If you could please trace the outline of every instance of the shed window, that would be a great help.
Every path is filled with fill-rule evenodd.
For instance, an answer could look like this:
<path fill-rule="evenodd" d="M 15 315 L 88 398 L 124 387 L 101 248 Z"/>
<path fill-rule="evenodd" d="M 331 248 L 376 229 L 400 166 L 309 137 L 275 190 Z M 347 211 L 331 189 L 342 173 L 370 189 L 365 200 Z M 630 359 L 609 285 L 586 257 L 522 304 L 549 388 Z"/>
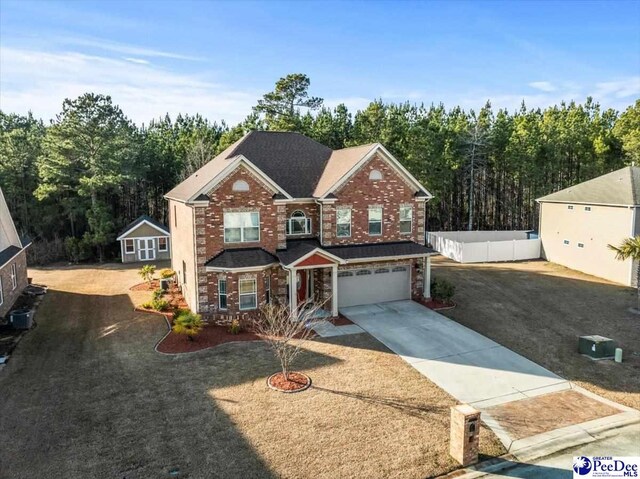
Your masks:
<path fill-rule="evenodd" d="M 573 205 L 569 205 L 566 207 L 570 210 L 573 210 L 574 208 L 574 206 Z"/>
<path fill-rule="evenodd" d="M 255 278 L 253 279 L 241 279 L 238 284 L 239 288 L 239 310 L 249 310 L 257 308 L 257 283 Z"/>
<path fill-rule="evenodd" d="M 135 252 L 134 241 L 133 239 L 125 239 L 125 253 L 130 254 L 134 253 Z"/>
<path fill-rule="evenodd" d="M 566 245 L 570 245 L 570 241 L 566 239 L 564 241 L 563 239 L 563 244 Z"/>
<path fill-rule="evenodd" d="M 589 206 L 585 206 L 584 209 L 587 212 L 589 212 L 593 209 Z"/>
<path fill-rule="evenodd" d="M 166 252 L 168 249 L 168 241 L 167 237 L 159 237 L 158 240 L 158 251 L 162 252 Z"/>
<path fill-rule="evenodd" d="M 233 184 L 232 189 L 235 192 L 244 192 L 249 191 L 249 185 L 246 181 L 242 180 L 238 180 Z"/>
<path fill-rule="evenodd" d="M 584 248 L 584 243 L 579 243 L 577 244 L 578 248 Z"/>
<path fill-rule="evenodd" d="M 227 284 L 226 279 L 221 278 L 218 282 L 218 288 L 219 310 L 227 310 Z"/>

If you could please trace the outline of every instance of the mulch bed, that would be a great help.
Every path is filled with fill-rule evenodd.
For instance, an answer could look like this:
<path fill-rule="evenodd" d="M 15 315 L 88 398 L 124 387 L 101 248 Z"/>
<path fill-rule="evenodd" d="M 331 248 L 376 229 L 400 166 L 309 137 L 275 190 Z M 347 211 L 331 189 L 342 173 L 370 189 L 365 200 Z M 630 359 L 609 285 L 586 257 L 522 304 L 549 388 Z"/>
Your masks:
<path fill-rule="evenodd" d="M 147 282 L 140 283 L 135 285 L 130 288 L 131 291 L 153 291 L 159 288 L 159 280 L 152 280 L 150 284 Z"/>
<path fill-rule="evenodd" d="M 270 388 L 278 391 L 288 393 L 300 392 L 309 388 L 311 384 L 311 380 L 307 375 L 297 372 L 290 372 L 288 375 L 288 380 L 285 380 L 283 373 L 279 372 L 274 374 L 267 379 L 267 383 Z"/>
<path fill-rule="evenodd" d="M 336 318 L 332 319 L 331 322 L 336 326 L 342 326 L 354 324 L 354 323 L 341 314 Z"/>
<path fill-rule="evenodd" d="M 172 331 L 156 346 L 156 350 L 162 353 L 171 354 L 194 352 L 213 347 L 224 343 L 242 341 L 252 341 L 259 340 L 262 338 L 254 333 L 245 331 L 235 335 L 228 332 L 227 327 L 215 325 L 207 325 L 202 330 L 191 342 L 185 335 L 177 334 Z"/>
<path fill-rule="evenodd" d="M 432 299 L 427 301 L 427 300 L 422 299 L 417 301 L 428 308 L 436 311 L 441 310 L 453 309 L 456 305 L 453 301 L 449 302 L 442 302 Z"/>

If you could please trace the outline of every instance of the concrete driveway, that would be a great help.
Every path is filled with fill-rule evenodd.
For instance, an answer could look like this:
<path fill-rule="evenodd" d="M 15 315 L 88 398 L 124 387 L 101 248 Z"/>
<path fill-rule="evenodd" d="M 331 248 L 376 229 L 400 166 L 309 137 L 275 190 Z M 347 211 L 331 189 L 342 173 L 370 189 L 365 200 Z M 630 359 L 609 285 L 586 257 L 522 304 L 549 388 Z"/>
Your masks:
<path fill-rule="evenodd" d="M 478 408 L 483 408 L 551 392 L 570 388 L 569 382 L 535 363 L 519 355 L 484 336 L 453 321 L 415 302 L 409 300 L 343 308 L 341 313 L 396 353 L 421 373 L 457 399 Z"/>

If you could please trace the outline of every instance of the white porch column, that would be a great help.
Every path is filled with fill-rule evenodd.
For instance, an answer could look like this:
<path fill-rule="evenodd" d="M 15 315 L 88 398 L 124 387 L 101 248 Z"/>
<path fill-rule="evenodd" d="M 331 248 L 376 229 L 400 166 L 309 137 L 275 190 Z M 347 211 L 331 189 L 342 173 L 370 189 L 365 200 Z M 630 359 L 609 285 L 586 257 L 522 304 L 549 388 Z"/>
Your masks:
<path fill-rule="evenodd" d="M 290 271 L 290 277 L 289 281 L 290 293 L 289 297 L 290 299 L 289 304 L 291 312 L 295 312 L 298 306 L 297 303 L 297 279 L 296 275 L 297 271 L 294 267 Z"/>
<path fill-rule="evenodd" d="M 424 294 L 423 294 L 426 299 L 431 297 L 430 287 L 431 279 L 431 257 L 427 256 L 425 259 L 425 264 L 423 277 L 423 281 L 424 285 L 423 286 Z"/>
<path fill-rule="evenodd" d="M 338 268 L 337 264 L 332 266 L 332 316 L 338 316 Z"/>

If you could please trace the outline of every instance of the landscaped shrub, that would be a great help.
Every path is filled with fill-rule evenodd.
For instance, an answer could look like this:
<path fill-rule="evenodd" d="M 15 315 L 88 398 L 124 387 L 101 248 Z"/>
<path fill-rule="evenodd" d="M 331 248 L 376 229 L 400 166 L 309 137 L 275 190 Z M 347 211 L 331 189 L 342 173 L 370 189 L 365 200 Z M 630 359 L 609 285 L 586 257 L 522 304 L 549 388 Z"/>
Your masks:
<path fill-rule="evenodd" d="M 167 268 L 160 270 L 160 278 L 164 279 L 171 278 L 175 276 L 175 271 L 171 269 Z"/>
<path fill-rule="evenodd" d="M 152 299 L 155 300 L 161 299 L 164 293 L 162 289 L 157 289 L 153 291 L 152 295 Z"/>
<path fill-rule="evenodd" d="M 142 277 L 144 281 L 148 282 L 150 286 L 157 266 L 153 265 L 145 265 L 139 270 L 138 274 Z"/>
<path fill-rule="evenodd" d="M 446 280 L 442 279 L 438 279 L 434 278 L 431 282 L 431 295 L 434 300 L 444 303 L 450 303 L 454 295 L 455 291 L 455 286 L 450 282 Z"/>
<path fill-rule="evenodd" d="M 146 302 L 141 305 L 143 307 L 141 308 L 149 309 L 153 309 L 153 305 L 151 301 L 147 302 Z"/>
<path fill-rule="evenodd" d="M 157 311 L 165 311 L 169 309 L 170 305 L 170 304 L 167 300 L 161 299 L 155 299 L 150 303 L 152 304 L 152 308 Z"/>
<path fill-rule="evenodd" d="M 240 334 L 243 330 L 241 322 L 237 319 L 233 319 L 229 325 L 228 330 L 229 333 L 235 335 Z"/>
<path fill-rule="evenodd" d="M 174 323 L 172 329 L 176 334 L 185 334 L 189 340 L 193 340 L 193 336 L 197 335 L 203 329 L 203 324 L 201 316 L 188 310 L 181 310 L 174 318 Z"/>

